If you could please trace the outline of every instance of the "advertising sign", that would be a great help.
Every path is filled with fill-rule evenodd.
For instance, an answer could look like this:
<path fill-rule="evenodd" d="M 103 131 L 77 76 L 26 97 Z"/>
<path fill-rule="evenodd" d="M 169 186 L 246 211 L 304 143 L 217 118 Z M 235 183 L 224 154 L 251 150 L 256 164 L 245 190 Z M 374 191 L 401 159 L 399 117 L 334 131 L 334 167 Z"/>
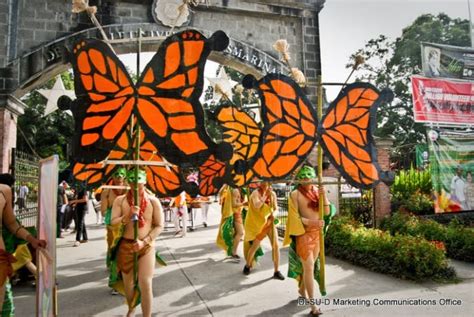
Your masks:
<path fill-rule="evenodd" d="M 422 66 L 423 72 L 426 77 L 439 78 L 451 78 L 467 80 L 474 80 L 474 48 L 462 47 L 428 43 L 422 43 Z"/>
<path fill-rule="evenodd" d="M 469 82 L 463 82 L 437 79 L 433 79 L 417 76 L 412 76 L 412 89 L 414 118 L 416 122 L 440 123 L 466 125 L 474 125 L 474 84 Z"/>
<path fill-rule="evenodd" d="M 468 138 L 450 137 L 442 135 L 435 139 L 430 141 L 430 158 L 432 179 L 435 196 L 435 213 L 467 211 L 474 211 L 474 184 L 473 180 L 474 168 L 474 137 Z"/>

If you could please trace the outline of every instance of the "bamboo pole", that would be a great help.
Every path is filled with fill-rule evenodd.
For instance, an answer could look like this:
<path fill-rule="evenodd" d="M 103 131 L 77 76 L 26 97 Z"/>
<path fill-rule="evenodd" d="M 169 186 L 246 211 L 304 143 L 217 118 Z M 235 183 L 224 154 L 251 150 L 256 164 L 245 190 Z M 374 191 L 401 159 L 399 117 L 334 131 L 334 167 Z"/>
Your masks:
<path fill-rule="evenodd" d="M 325 255 L 324 232 L 324 226 L 320 231 L 320 251 L 319 255 L 320 261 L 320 281 L 319 281 L 321 293 L 325 294 Z M 323 96 L 323 90 L 322 79 L 321 75 L 318 75 L 317 80 L 317 108 L 318 122 L 321 122 L 322 116 Z M 318 174 L 317 172 L 318 180 L 318 188 L 323 184 L 322 175 L 323 151 L 320 143 L 318 143 L 317 154 L 317 164 Z M 319 203 L 319 216 L 321 220 L 324 219 L 324 201 L 320 196 Z"/>
<path fill-rule="evenodd" d="M 140 133 L 141 133 L 139 124 L 137 122 L 134 130 L 135 134 L 134 139 L 135 143 L 134 154 L 134 160 L 140 160 Z M 140 208 L 141 204 L 139 200 L 139 189 L 138 185 L 139 165 L 135 165 L 134 168 L 135 179 L 134 198 L 134 205 Z M 137 59 L 137 75 L 139 78 L 140 72 L 140 65 L 141 43 L 141 29 L 140 27 L 138 36 Z M 135 287 L 139 286 L 138 285 L 138 253 L 134 251 L 134 279 Z M 134 213 L 133 215 L 134 235 L 134 241 L 137 242 L 138 238 L 138 215 Z"/>

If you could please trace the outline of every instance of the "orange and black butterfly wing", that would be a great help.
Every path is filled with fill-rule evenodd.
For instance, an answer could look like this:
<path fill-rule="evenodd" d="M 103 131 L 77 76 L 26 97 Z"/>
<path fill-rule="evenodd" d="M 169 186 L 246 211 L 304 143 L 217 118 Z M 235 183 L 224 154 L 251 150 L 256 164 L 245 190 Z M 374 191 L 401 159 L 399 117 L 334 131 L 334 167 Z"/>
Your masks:
<path fill-rule="evenodd" d="M 176 196 L 184 190 L 190 193 L 196 193 L 198 189 L 195 184 L 186 182 L 183 177 L 178 166 L 174 165 L 170 165 L 163 159 L 155 146 L 151 142 L 147 140 L 145 135 L 142 130 L 140 133 L 140 160 L 146 162 L 162 163 L 164 165 L 143 165 L 142 167 L 145 171 L 147 175 L 147 185 L 158 197 L 169 197 Z M 109 156 L 110 160 L 133 160 L 132 152 L 130 149 L 134 147 L 132 139 L 136 136 L 132 136 L 128 128 L 118 140 L 116 146 Z"/>
<path fill-rule="evenodd" d="M 156 165 L 146 165 L 144 168 L 147 175 L 147 185 L 158 197 L 173 197 L 179 195 L 183 190 L 192 195 L 196 195 L 198 188 L 196 184 L 191 182 L 186 182 L 182 173 L 181 172 L 179 167 L 175 165 L 171 165 L 163 159 L 154 145 L 149 141 L 145 139 L 144 133 L 141 137 L 142 140 L 140 150 L 140 159 L 144 161 L 150 161 L 164 164 L 162 166 Z"/>
<path fill-rule="evenodd" d="M 228 44 L 228 38 L 223 31 L 216 32 L 208 40 L 203 34 L 193 30 L 188 30 L 173 35 L 165 40 L 143 72 L 138 85 L 139 99 L 137 105 L 137 115 L 147 137 L 160 151 L 161 155 L 170 162 L 177 165 L 188 164 L 198 166 L 207 160 L 211 154 L 223 161 L 229 159 L 231 155 L 231 149 L 228 144 L 215 144 L 206 132 L 204 113 L 199 100 L 203 90 L 203 74 L 206 61 L 212 50 L 224 50 Z"/>
<path fill-rule="evenodd" d="M 105 179 L 104 167 L 103 163 L 95 163 L 85 164 L 78 162 L 74 162 L 72 166 L 72 174 L 76 182 L 84 184 L 88 187 L 93 187 L 100 186 Z"/>
<path fill-rule="evenodd" d="M 255 88 L 258 92 L 261 100 L 263 129 L 260 139 L 260 147 L 258 153 L 250 164 L 253 171 L 262 179 L 279 179 L 287 176 L 306 159 L 316 142 L 317 118 L 314 108 L 300 87 L 289 77 L 279 74 L 270 74 L 257 81 L 252 76 L 248 75 L 244 78 L 243 85 L 247 88 Z"/>
<path fill-rule="evenodd" d="M 214 155 L 211 155 L 206 162 L 203 163 L 199 168 L 199 195 L 203 196 L 207 196 L 217 194 L 220 189 L 224 183 L 225 176 L 227 172 L 227 166 L 226 164 L 215 159 Z"/>
<path fill-rule="evenodd" d="M 332 163 L 349 183 L 355 187 L 368 189 L 375 186 L 380 180 L 390 182 L 389 174 L 382 172 L 378 164 L 375 145 L 372 134 L 375 129 L 377 108 L 380 104 L 392 100 L 393 94 L 388 90 L 379 91 L 369 83 L 355 83 L 347 86 L 329 107 L 318 129 L 318 135 L 321 140 L 321 144 Z"/>
<path fill-rule="evenodd" d="M 79 41 L 74 45 L 72 55 L 72 63 L 74 74 L 74 82 L 77 99 L 73 103 L 71 110 L 74 116 L 76 133 L 73 142 L 73 156 L 82 163 L 90 163 L 102 161 L 110 152 L 114 146 L 116 141 L 125 130 L 136 103 L 135 89 L 125 67 L 106 43 L 101 41 L 84 39 Z"/>
<path fill-rule="evenodd" d="M 230 177 L 226 174 L 225 182 L 233 186 L 240 187 L 245 185 L 253 178 L 254 174 L 253 170 L 249 168 L 249 164 L 255 157 L 258 152 L 260 143 L 261 129 L 258 123 L 247 113 L 241 109 L 230 106 L 222 106 L 215 110 L 215 118 L 223 132 L 223 141 L 232 145 L 233 151 L 233 155 L 229 162 L 232 175 Z"/>

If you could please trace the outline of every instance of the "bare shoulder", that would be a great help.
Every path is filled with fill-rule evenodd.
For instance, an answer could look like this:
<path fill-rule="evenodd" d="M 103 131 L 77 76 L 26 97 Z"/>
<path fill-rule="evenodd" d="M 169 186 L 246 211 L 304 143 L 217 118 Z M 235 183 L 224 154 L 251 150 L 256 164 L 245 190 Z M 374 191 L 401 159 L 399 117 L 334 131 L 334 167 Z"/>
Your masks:
<path fill-rule="evenodd" d="M 11 194 L 11 189 L 8 185 L 2 184 L 0 184 L 0 192 L 4 194 L 6 198 L 7 197 L 12 197 L 10 196 Z"/>
<path fill-rule="evenodd" d="M 122 204 L 125 199 L 126 201 L 126 194 L 122 194 L 124 195 L 120 195 L 116 197 L 114 201 L 114 205 L 120 205 Z"/>
<path fill-rule="evenodd" d="M 162 207 L 161 202 L 156 196 L 152 195 L 148 195 L 148 197 L 151 203 L 160 207 Z"/>

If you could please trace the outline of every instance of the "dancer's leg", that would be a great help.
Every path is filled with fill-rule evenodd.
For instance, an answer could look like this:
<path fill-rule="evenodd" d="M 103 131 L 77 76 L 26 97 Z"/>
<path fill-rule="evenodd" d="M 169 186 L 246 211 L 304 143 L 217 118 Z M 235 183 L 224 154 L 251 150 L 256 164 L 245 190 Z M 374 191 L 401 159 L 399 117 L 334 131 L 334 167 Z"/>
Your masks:
<path fill-rule="evenodd" d="M 149 251 L 139 259 L 138 266 L 138 283 L 140 288 L 141 294 L 141 301 L 142 313 L 144 317 L 151 316 L 151 311 L 153 298 L 152 289 L 152 282 L 154 270 L 155 261 L 153 249 Z"/>

